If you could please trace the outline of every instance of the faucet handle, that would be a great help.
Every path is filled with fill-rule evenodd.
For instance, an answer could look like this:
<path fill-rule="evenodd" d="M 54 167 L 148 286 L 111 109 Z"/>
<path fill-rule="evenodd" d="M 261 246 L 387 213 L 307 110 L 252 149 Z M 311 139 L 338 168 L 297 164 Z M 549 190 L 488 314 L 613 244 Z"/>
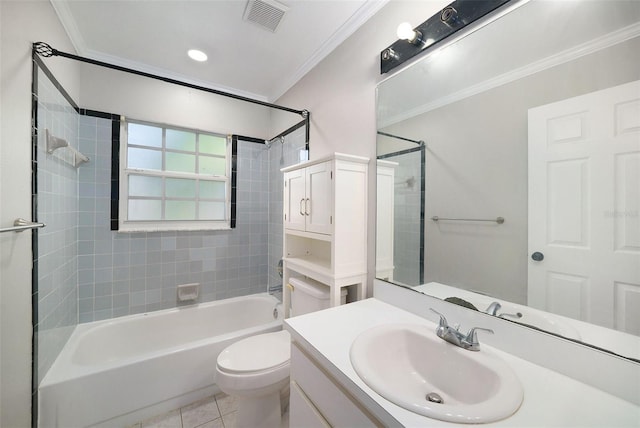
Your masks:
<path fill-rule="evenodd" d="M 433 312 L 440 316 L 439 324 L 439 328 L 445 328 L 449 327 L 448 323 L 445 317 L 439 312 L 432 308 L 428 308 Z"/>
<path fill-rule="evenodd" d="M 477 330 L 480 330 L 485 331 L 489 333 L 494 334 L 494 331 L 490 329 L 478 327 L 475 327 L 471 328 L 464 340 L 466 342 L 471 346 L 470 350 L 479 350 L 479 345 L 480 345 L 477 339 Z"/>

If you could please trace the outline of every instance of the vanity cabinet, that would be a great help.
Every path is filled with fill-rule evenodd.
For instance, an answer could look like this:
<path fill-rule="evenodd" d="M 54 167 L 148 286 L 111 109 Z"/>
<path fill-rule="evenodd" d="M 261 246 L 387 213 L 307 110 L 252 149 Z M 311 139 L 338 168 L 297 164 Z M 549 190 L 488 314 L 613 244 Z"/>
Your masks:
<path fill-rule="evenodd" d="M 291 289 L 289 283 L 289 277 L 309 277 L 329 287 L 329 306 L 338 306 L 341 301 L 341 289 L 345 287 L 353 288 L 349 301 L 360 300 L 366 296 L 367 260 L 367 210 L 368 158 L 337 153 L 327 157 L 284 168 L 284 194 L 283 215 L 284 227 L 283 260 L 283 298 L 285 317 L 289 316 Z"/>
<path fill-rule="evenodd" d="M 290 414 L 290 428 L 305 427 L 379 427 L 384 426 L 375 417 L 362 408 L 352 396 L 343 388 L 293 341 L 291 349 L 291 394 L 289 416 Z"/>

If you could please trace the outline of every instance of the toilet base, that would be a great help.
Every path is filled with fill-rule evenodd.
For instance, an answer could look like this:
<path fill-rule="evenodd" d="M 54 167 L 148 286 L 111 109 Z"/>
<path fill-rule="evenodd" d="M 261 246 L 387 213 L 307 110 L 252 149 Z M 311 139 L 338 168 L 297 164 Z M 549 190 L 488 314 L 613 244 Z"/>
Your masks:
<path fill-rule="evenodd" d="M 277 392 L 256 397 L 238 397 L 238 409 L 236 422 L 238 428 L 253 428 L 257 427 L 270 428 L 282 428 L 282 410 L 286 407 L 282 401 L 280 392 Z"/>

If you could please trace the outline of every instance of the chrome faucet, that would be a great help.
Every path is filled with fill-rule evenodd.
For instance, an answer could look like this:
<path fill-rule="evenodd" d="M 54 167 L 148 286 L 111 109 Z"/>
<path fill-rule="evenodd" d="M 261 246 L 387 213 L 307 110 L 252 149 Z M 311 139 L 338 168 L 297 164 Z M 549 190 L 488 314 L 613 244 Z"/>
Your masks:
<path fill-rule="evenodd" d="M 495 301 L 494 300 L 484 312 L 490 315 L 497 316 L 497 311 L 501 308 L 501 304 L 499 302 Z"/>
<path fill-rule="evenodd" d="M 477 339 L 477 330 L 486 331 L 493 334 L 493 330 L 484 328 L 476 327 L 472 328 L 466 335 L 460 332 L 457 327 L 451 327 L 443 315 L 432 308 L 429 309 L 438 315 L 439 315 L 440 319 L 436 332 L 437 336 L 450 343 L 467 350 L 474 351 L 480 351 L 480 345 Z"/>
<path fill-rule="evenodd" d="M 499 302 L 495 301 L 493 301 L 485 311 L 487 314 L 501 318 L 508 318 L 506 317 L 512 318 L 519 319 L 523 316 L 521 312 L 518 312 L 514 314 L 510 314 L 504 313 L 498 314 L 498 312 L 501 308 L 502 306 Z"/>

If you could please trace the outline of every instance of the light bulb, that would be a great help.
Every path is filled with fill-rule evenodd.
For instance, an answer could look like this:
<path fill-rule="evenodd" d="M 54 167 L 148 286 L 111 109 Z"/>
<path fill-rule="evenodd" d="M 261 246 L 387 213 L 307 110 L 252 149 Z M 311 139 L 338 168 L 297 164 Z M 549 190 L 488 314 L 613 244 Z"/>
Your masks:
<path fill-rule="evenodd" d="M 407 40 L 411 42 L 415 39 L 417 34 L 416 33 L 410 23 L 406 22 L 400 24 L 397 28 L 397 35 L 399 39 L 402 39 Z"/>
<path fill-rule="evenodd" d="M 199 62 L 203 62 L 207 60 L 208 59 L 207 55 L 203 52 L 199 50 L 194 49 L 190 49 L 187 53 L 190 58 L 194 60 Z"/>

